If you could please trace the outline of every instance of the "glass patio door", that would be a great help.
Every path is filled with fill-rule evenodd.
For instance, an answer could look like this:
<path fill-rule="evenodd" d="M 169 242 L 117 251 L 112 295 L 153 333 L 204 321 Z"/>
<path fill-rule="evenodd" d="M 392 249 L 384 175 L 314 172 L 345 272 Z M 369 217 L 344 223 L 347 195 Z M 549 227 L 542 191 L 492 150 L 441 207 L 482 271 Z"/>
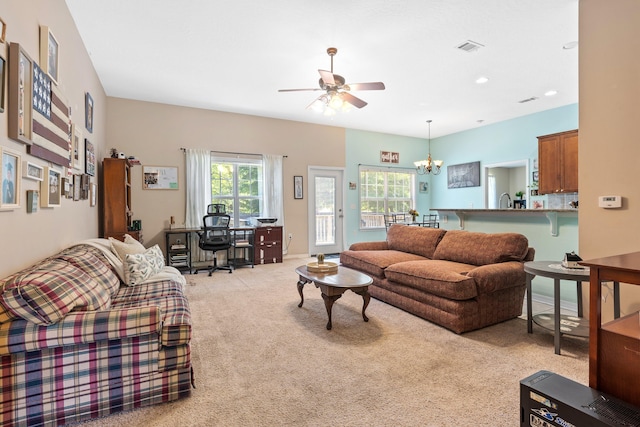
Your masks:
<path fill-rule="evenodd" d="M 343 170 L 316 168 L 310 167 L 309 173 L 309 255 L 315 255 L 321 253 L 329 254 L 342 252 L 343 248 L 343 223 L 344 219 L 343 210 Z"/>

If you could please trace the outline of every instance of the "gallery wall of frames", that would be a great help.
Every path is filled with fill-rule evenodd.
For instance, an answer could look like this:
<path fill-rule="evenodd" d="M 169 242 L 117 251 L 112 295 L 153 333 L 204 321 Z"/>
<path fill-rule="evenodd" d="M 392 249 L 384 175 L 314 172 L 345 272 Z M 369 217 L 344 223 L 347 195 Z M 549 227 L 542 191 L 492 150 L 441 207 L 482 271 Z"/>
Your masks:
<path fill-rule="evenodd" d="M 64 69 L 60 70 L 60 56 L 65 51 L 54 34 L 55 29 L 42 25 L 33 29 L 39 40 L 39 52 L 27 52 L 19 42 L 6 39 L 9 22 L 5 22 L 0 16 L 0 43 L 6 45 L 6 55 L 0 54 L 0 115 L 6 114 L 7 126 L 7 137 L 24 145 L 25 151 L 0 145 L 0 173 L 2 184 L 0 202 L 0 210 L 25 209 L 27 213 L 35 213 L 40 208 L 55 208 L 61 206 L 61 200 L 88 201 L 90 206 L 96 206 L 96 151 L 91 139 L 94 127 L 94 100 L 89 92 L 85 92 L 84 111 L 72 111 L 59 82 L 64 80 Z M 23 180 L 39 180 L 39 190 L 21 191 Z"/>

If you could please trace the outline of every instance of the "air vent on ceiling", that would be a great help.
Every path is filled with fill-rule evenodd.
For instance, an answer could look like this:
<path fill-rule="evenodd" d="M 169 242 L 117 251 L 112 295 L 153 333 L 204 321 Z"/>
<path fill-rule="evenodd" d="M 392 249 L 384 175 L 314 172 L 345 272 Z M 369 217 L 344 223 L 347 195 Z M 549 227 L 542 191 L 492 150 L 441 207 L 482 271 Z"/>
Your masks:
<path fill-rule="evenodd" d="M 470 40 L 467 40 L 467 41 L 457 46 L 457 48 L 463 51 L 468 52 L 474 52 L 478 50 L 482 47 L 484 47 L 485 46 L 481 44 Z"/>
<path fill-rule="evenodd" d="M 532 97 L 518 101 L 520 103 L 525 103 L 533 101 L 538 99 L 538 97 Z"/>

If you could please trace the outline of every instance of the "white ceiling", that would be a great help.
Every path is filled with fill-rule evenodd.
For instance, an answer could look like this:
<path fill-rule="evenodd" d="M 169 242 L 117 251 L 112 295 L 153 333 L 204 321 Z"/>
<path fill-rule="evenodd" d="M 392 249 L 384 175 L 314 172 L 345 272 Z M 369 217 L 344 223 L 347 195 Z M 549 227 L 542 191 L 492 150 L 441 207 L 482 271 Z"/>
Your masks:
<path fill-rule="evenodd" d="M 65 0 L 108 96 L 187 106 L 425 138 L 427 133 L 426 119 L 432 119 L 432 138 L 578 102 L 578 49 L 563 49 L 563 45 L 578 40 L 578 0 L 234 0 Z M 327 47 L 338 47 L 333 70 L 352 83 L 383 81 L 386 91 L 358 91 L 352 93 L 370 104 L 330 118 L 305 109 L 321 92 L 277 92 L 284 88 L 316 88 L 319 80 L 318 69 L 331 69 Z M 469 40 L 485 45 L 478 52 L 466 53 L 456 47 Z M 481 75 L 490 78 L 485 85 L 474 83 Z M 554 89 L 558 95 L 547 97 L 544 92 Z M 539 99 L 525 103 L 517 102 L 532 97 Z"/>

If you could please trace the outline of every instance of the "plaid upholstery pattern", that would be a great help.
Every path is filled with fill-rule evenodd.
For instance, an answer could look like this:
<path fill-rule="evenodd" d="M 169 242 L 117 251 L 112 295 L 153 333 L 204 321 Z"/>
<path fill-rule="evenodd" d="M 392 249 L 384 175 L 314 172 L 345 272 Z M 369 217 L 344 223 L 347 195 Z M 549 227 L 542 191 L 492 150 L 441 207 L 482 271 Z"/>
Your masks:
<path fill-rule="evenodd" d="M 141 300 L 123 301 L 113 304 L 113 308 L 122 309 L 130 308 L 149 307 L 155 306 L 159 307 L 162 314 L 162 328 L 160 341 L 163 346 L 174 346 L 188 343 L 191 338 L 191 319 L 189 306 L 186 297 L 179 295 L 175 295 L 158 298 L 152 298 Z"/>
<path fill-rule="evenodd" d="M 22 426 L 51 426 L 75 422 L 141 406 L 170 401 L 190 395 L 190 366 L 162 372 L 158 370 L 158 343 L 153 334 L 119 340 L 105 341 L 69 347 L 61 347 L 28 353 L 20 353 L 1 357 L 3 374 L 0 380 L 2 403 L 0 411 L 0 424 L 5 427 Z"/>
<path fill-rule="evenodd" d="M 36 324 L 53 324 L 61 319 L 72 310 L 95 310 L 108 309 L 110 305 L 110 296 L 107 290 L 83 271 L 63 260 L 51 259 L 32 269 L 27 269 L 24 273 L 13 276 L 13 280 L 4 283 L 3 292 L 0 298 L 5 307 L 15 315 Z"/>
<path fill-rule="evenodd" d="M 34 351 L 63 346 L 75 345 L 107 340 L 115 340 L 143 335 L 159 335 L 162 327 L 160 309 L 156 306 L 126 309 L 112 309 L 107 311 L 93 312 L 71 313 L 59 322 L 52 325 L 38 325 L 21 319 L 6 323 L 0 324 L 0 355 Z"/>
<path fill-rule="evenodd" d="M 131 287 L 121 286 L 118 277 L 100 250 L 88 245 L 77 245 L 65 250 L 5 279 L 0 281 L 0 363 L 2 371 L 0 379 L 0 425 L 10 427 L 54 426 L 76 422 L 142 406 L 171 401 L 190 395 L 192 376 L 190 352 L 191 320 L 188 302 L 183 293 L 184 281 L 182 276 Z M 44 301 L 46 296 L 48 304 L 37 311 L 27 304 L 40 297 Z M 99 306 L 100 298 L 94 299 L 94 293 L 106 299 L 110 306 Z"/>
<path fill-rule="evenodd" d="M 64 250 L 58 255 L 53 257 L 56 259 L 62 259 L 77 267 L 89 275 L 93 278 L 106 289 L 107 289 L 111 296 L 115 295 L 118 291 L 120 287 L 120 280 L 105 258 L 101 251 L 94 247 L 87 245 L 76 245 Z"/>

